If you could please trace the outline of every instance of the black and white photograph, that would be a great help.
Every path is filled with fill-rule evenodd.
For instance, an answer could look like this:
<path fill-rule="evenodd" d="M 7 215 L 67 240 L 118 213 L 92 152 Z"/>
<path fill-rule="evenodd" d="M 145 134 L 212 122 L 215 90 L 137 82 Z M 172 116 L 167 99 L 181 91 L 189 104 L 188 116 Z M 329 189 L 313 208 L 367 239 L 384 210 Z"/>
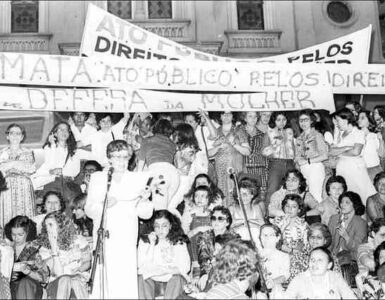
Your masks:
<path fill-rule="evenodd" d="M 0 5 L 0 299 L 366 299 L 385 299 L 385 0 L 1 0 Z"/>

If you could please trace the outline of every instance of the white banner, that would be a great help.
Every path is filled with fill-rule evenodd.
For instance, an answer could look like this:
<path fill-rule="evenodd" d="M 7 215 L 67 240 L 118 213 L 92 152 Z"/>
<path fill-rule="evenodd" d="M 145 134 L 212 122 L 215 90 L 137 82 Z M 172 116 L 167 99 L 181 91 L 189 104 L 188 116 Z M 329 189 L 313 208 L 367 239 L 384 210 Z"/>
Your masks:
<path fill-rule="evenodd" d="M 299 110 L 304 108 L 334 110 L 334 102 L 330 89 L 293 90 L 279 89 L 268 92 L 235 94 L 237 93 L 222 94 L 159 92 L 155 91 L 131 89 L 81 89 L 26 87 L 0 87 L 0 109 L 17 110 L 60 111 L 114 112 L 158 112 L 197 111 L 201 109 L 207 111 L 246 111 Z"/>
<path fill-rule="evenodd" d="M 83 35 L 80 52 L 81 54 L 89 57 L 94 56 L 105 57 L 114 56 L 126 59 L 142 59 L 195 60 L 207 61 L 250 62 L 260 63 L 264 62 L 277 63 L 307 63 L 364 64 L 368 64 L 370 41 L 372 29 L 371 25 L 361 30 L 345 36 L 304 49 L 280 55 L 255 59 L 233 59 L 214 55 L 202 52 L 175 42 L 169 39 L 161 37 L 151 32 L 145 30 L 131 23 L 121 19 L 92 4 L 89 4 Z"/>
<path fill-rule="evenodd" d="M 366 94 L 385 94 L 385 65 L 375 64 L 368 64 L 363 66 L 318 64 L 315 68 L 313 64 L 265 64 L 231 63 L 192 61 L 155 61 L 137 60 L 123 61 L 119 58 L 111 57 L 105 62 L 94 58 L 67 56 L 12 53 L 0 53 L 0 84 L 9 85 L 21 84 L 32 85 L 70 87 L 105 88 L 128 88 L 160 90 L 208 92 L 266 92 L 278 89 L 294 90 L 323 89 L 331 87 L 333 93 Z M 318 97 L 322 98 L 322 92 Z"/>

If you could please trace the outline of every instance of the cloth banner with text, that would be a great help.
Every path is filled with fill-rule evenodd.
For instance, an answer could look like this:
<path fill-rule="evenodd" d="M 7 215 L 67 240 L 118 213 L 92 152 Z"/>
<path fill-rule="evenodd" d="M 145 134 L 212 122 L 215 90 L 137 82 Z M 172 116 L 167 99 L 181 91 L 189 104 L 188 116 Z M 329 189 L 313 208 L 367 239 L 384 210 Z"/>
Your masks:
<path fill-rule="evenodd" d="M 324 63 L 347 64 L 368 64 L 370 41 L 372 29 L 371 24 L 363 29 L 336 39 L 300 50 L 280 55 L 255 59 L 236 59 L 218 56 L 199 51 L 153 33 L 113 15 L 102 9 L 92 4 L 89 4 L 80 50 L 80 54 L 90 57 L 99 56 L 104 57 L 113 56 L 120 57 L 124 59 L 145 59 L 190 60 L 213 61 L 269 63 Z"/>

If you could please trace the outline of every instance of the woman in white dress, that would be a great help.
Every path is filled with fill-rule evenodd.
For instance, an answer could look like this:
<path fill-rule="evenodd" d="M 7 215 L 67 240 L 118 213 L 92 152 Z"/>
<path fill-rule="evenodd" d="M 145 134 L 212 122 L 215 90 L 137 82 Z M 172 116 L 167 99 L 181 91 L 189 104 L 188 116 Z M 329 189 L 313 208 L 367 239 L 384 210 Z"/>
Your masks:
<path fill-rule="evenodd" d="M 363 148 L 365 144 L 365 137 L 364 133 L 356 127 L 356 120 L 352 112 L 348 109 L 344 108 L 336 113 L 337 125 L 341 133 L 337 140 L 337 144 L 330 149 L 329 155 L 338 157 L 336 168 L 336 174 L 344 177 L 348 186 L 348 190 L 358 193 L 365 204 L 368 197 L 376 193 L 376 191 L 369 177 L 365 162 L 361 154 Z"/>
<path fill-rule="evenodd" d="M 373 119 L 370 115 L 370 111 L 361 111 L 359 115 L 358 124 L 359 128 L 364 132 L 365 136 L 365 144 L 362 151 L 362 155 L 368 170 L 368 173 L 371 180 L 373 182 L 375 176 L 383 170 L 380 164 L 380 154 L 382 155 L 384 152 L 384 141 L 382 140 L 382 136 L 379 132 L 378 134 L 374 133 L 375 123 Z"/>
<path fill-rule="evenodd" d="M 148 174 L 140 172 L 134 173 L 127 170 L 128 162 L 133 153 L 132 147 L 122 140 L 115 140 L 107 145 L 107 155 L 111 165 L 110 171 L 95 172 L 91 177 L 85 209 L 86 214 L 94 220 L 94 237 L 97 237 L 96 231 L 99 227 L 105 197 L 108 192 L 108 202 L 105 217 L 105 228 L 109 233 L 109 238 L 105 239 L 104 255 L 104 275 L 101 279 L 102 272 L 99 264 L 96 273 L 92 298 L 138 299 L 137 274 L 137 254 L 138 218 L 149 219 L 153 212 L 153 204 L 147 200 L 151 193 L 145 187 L 149 179 Z M 110 188 L 107 192 L 107 181 L 110 180 Z M 101 280 L 105 279 L 103 286 Z"/>

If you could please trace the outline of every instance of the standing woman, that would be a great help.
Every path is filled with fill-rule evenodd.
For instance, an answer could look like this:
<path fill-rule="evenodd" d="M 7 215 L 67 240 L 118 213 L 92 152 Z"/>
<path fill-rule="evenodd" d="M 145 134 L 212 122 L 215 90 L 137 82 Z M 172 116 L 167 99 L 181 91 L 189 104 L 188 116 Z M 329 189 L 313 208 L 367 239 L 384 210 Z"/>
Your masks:
<path fill-rule="evenodd" d="M 365 144 L 365 136 L 363 131 L 359 130 L 356 126 L 356 120 L 352 112 L 349 109 L 345 108 L 336 113 L 337 125 L 341 133 L 338 138 L 337 145 L 331 147 L 329 155 L 337 157 L 338 159 L 336 167 L 336 174 L 344 177 L 347 184 L 348 190 L 358 193 L 365 204 L 368 197 L 376 193 L 376 191 L 371 181 L 363 158 L 362 157 L 362 150 Z"/>
<path fill-rule="evenodd" d="M 21 126 L 17 124 L 10 124 L 6 131 L 6 137 L 10 145 L 0 152 L 0 171 L 4 174 L 8 189 L 2 191 L 0 197 L 0 226 L 4 226 L 9 220 L 18 215 L 25 215 L 29 217 L 35 216 L 35 199 L 33 186 L 30 177 L 31 174 L 35 172 L 36 168 L 33 154 L 31 150 L 21 147 L 21 143 L 25 137 L 25 129 Z"/>
<path fill-rule="evenodd" d="M 230 167 L 240 172 L 243 168 L 243 156 L 247 156 L 250 155 L 250 150 L 245 131 L 241 128 L 236 128 L 233 123 L 233 113 L 228 111 L 226 112 L 222 112 L 220 116 L 222 125 L 218 129 L 218 136 L 214 143 L 214 148 L 209 150 L 209 155 L 210 157 L 215 155 L 215 168 L 218 181 L 218 186 L 223 192 L 225 196 L 225 201 L 224 205 L 228 207 L 233 203 L 232 192 L 234 183 L 227 172 Z"/>
<path fill-rule="evenodd" d="M 267 196 L 266 194 L 267 203 L 269 203 L 271 195 L 280 188 L 282 179 L 287 171 L 295 168 L 294 162 L 295 154 L 294 134 L 292 128 L 286 128 L 287 122 L 287 117 L 283 111 L 273 112 L 270 119 L 268 132 L 265 134 L 264 141 L 264 146 L 262 152 L 264 156 L 268 157 L 269 161 L 268 185 Z"/>
<path fill-rule="evenodd" d="M 325 177 L 325 168 L 322 162 L 328 158 L 328 147 L 322 134 L 314 129 L 316 118 L 311 109 L 305 109 L 300 112 L 299 117 L 299 125 L 302 131 L 296 142 L 296 156 L 295 158 L 296 162 L 300 167 L 301 172 L 307 180 L 309 191 L 319 203 L 322 202 L 322 196 L 323 184 Z"/>
<path fill-rule="evenodd" d="M 44 187 L 44 192 L 52 191 L 56 191 L 62 194 L 66 202 L 67 214 L 71 215 L 69 202 L 75 198 L 81 191 L 80 186 L 74 183 L 74 179 L 80 171 L 80 159 L 76 153 L 76 142 L 68 123 L 64 122 L 58 122 L 53 128 L 48 136 L 44 145 L 43 144 L 44 154 L 44 162 L 34 176 L 34 183 L 35 189 Z"/>
<path fill-rule="evenodd" d="M 366 164 L 368 171 L 369 176 L 372 182 L 376 175 L 383 170 L 380 164 L 380 154 L 383 155 L 384 151 L 384 142 L 382 139 L 382 135 L 374 133 L 375 125 L 374 121 L 370 115 L 370 111 L 361 111 L 359 115 L 358 125 L 361 130 L 365 135 L 365 144 L 362 150 L 362 156 Z"/>
<path fill-rule="evenodd" d="M 100 224 L 104 202 L 106 197 L 108 202 L 105 217 L 105 229 L 109 231 L 110 236 L 104 242 L 104 266 L 105 276 L 100 278 L 101 271 L 98 264 L 93 292 L 93 296 L 97 298 L 115 298 L 138 299 L 137 278 L 137 252 L 138 218 L 149 219 L 153 212 L 153 203 L 147 200 L 151 194 L 146 187 L 149 177 L 149 173 L 127 171 L 128 163 L 133 154 L 133 149 L 124 140 L 116 140 L 109 143 L 107 147 L 107 156 L 111 164 L 110 176 L 107 171 L 96 172 L 91 176 L 85 208 L 85 212 L 95 223 L 93 237 L 98 236 L 96 231 Z M 108 192 L 107 188 L 109 179 L 111 184 Z M 104 278 L 108 281 L 102 285 Z M 124 276 L 121 275 L 124 270 Z M 131 282 L 136 284 L 127 284 Z"/>
<path fill-rule="evenodd" d="M 246 133 L 251 152 L 249 156 L 243 156 L 245 168 L 246 173 L 252 175 L 254 179 L 256 179 L 260 189 L 259 193 L 261 198 L 264 199 L 266 195 L 268 178 L 268 162 L 266 157 L 262 155 L 262 151 L 264 134 L 257 126 L 258 116 L 258 112 L 247 112 L 243 114 L 243 118 L 246 124 L 243 127 Z"/>

